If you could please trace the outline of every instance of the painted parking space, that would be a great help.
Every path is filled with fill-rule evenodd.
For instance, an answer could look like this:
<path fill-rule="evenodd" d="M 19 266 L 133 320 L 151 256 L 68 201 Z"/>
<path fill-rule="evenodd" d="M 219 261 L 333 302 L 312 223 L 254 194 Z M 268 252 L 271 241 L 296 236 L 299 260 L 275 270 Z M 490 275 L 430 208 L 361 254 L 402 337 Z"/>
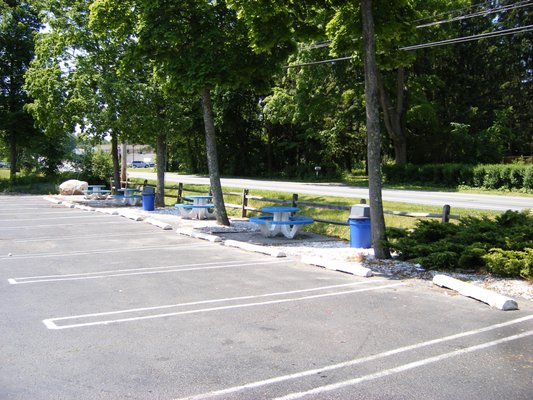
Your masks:
<path fill-rule="evenodd" d="M 16 241 L 21 255 L 0 258 L 0 338 L 3 361 L 0 365 L 0 398 L 18 399 L 61 398 L 98 399 L 173 399 L 192 398 L 239 399 L 310 398 L 314 399 L 403 398 L 499 398 L 526 399 L 530 392 L 533 309 L 527 304 L 519 312 L 503 313 L 461 297 L 450 296 L 410 281 L 391 280 L 385 277 L 361 278 L 303 265 L 294 259 L 276 259 L 185 237 L 114 216 L 119 223 L 105 227 L 87 226 L 83 235 L 59 225 L 41 229 L 33 238 L 4 239 L 8 247 Z M 41 244 L 60 246 L 56 248 L 41 248 Z"/>

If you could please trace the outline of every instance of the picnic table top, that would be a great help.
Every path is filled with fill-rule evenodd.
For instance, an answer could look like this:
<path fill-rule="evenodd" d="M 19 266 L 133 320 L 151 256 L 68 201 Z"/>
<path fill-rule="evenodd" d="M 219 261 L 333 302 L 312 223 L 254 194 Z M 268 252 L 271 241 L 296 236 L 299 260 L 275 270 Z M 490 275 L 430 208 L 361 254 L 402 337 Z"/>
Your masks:
<path fill-rule="evenodd" d="M 189 196 L 184 196 L 185 199 L 212 199 L 213 197 L 214 196 L 200 195 L 187 195 Z"/>
<path fill-rule="evenodd" d="M 265 207 L 261 208 L 261 211 L 267 213 L 277 213 L 279 212 L 284 213 L 288 213 L 299 212 L 300 210 L 301 209 L 295 207 L 277 206 L 268 206 L 270 207 Z"/>
<path fill-rule="evenodd" d="M 82 190 L 83 193 L 95 194 L 102 193 L 109 193 L 112 191 L 108 189 L 101 189 L 96 191 L 91 189 L 86 189 L 88 190 Z"/>

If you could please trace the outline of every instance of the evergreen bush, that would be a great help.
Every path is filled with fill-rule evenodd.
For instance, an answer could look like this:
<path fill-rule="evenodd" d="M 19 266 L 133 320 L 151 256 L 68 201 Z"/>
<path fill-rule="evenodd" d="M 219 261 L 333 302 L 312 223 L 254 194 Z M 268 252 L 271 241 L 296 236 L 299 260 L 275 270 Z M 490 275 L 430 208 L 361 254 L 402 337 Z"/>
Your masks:
<path fill-rule="evenodd" d="M 533 165 L 519 164 L 497 164 L 481 165 L 459 164 L 438 164 L 416 165 L 409 164 L 401 166 L 391 165 L 384 166 L 383 172 L 385 183 L 402 184 L 423 183 L 438 186 L 454 187 L 461 185 L 490 189 L 522 190 L 531 191 L 533 188 Z"/>
<path fill-rule="evenodd" d="M 420 221 L 414 230 L 400 232 L 396 230 L 389 238 L 389 247 L 399 253 L 401 259 L 419 263 L 428 269 L 438 269 L 487 271 L 508 276 L 520 276 L 533 280 L 532 252 L 533 246 L 533 215 L 528 211 L 520 212 L 508 211 L 493 219 L 486 217 L 468 217 L 460 220 L 459 224 L 445 224 L 435 221 Z"/>

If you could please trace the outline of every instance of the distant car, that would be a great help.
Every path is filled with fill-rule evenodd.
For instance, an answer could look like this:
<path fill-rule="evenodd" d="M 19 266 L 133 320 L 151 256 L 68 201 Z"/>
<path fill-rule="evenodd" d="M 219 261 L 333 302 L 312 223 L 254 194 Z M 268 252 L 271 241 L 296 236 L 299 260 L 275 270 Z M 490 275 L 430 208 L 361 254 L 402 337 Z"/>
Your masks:
<path fill-rule="evenodd" d="M 135 161 L 131 161 L 133 162 L 129 165 L 133 168 L 147 168 L 149 167 L 149 163 L 143 162 L 145 161 L 137 160 Z"/>
<path fill-rule="evenodd" d="M 1 161 L 0 162 L 0 168 L 5 168 L 9 167 L 9 164 L 7 162 Z"/>

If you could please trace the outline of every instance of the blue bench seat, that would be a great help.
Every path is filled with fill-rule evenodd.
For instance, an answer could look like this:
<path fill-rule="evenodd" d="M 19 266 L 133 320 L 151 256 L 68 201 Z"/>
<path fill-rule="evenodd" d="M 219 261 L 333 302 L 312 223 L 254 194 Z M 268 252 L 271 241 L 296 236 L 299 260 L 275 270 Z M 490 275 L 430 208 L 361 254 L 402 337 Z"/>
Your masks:
<path fill-rule="evenodd" d="M 285 221 L 274 221 L 272 216 L 257 216 L 255 217 L 250 217 L 250 221 L 257 224 L 261 224 L 284 225 L 302 225 L 314 223 L 313 219 L 309 217 L 299 216 L 293 216 L 289 217 L 289 220 Z"/>
<path fill-rule="evenodd" d="M 250 221 L 258 225 L 263 235 L 267 237 L 273 237 L 280 233 L 290 239 L 294 238 L 302 226 L 314 223 L 313 218 L 302 216 L 290 216 L 288 220 L 273 220 L 273 216 L 257 216 L 249 218 Z"/>
<path fill-rule="evenodd" d="M 207 204 L 198 205 L 188 204 L 176 204 L 175 206 L 179 211 L 182 218 L 187 219 L 204 219 L 211 218 L 215 215 L 214 212 L 215 206 L 212 202 Z"/>
<path fill-rule="evenodd" d="M 215 207 L 215 205 L 211 203 L 209 204 L 201 205 L 183 204 L 176 204 L 175 206 L 176 208 L 189 209 L 211 209 Z"/>
<path fill-rule="evenodd" d="M 142 200 L 142 196 L 140 195 L 114 195 L 110 197 L 117 201 L 123 203 L 121 204 L 126 205 L 128 204 L 134 206 L 134 205 L 138 205 L 140 204 Z"/>

